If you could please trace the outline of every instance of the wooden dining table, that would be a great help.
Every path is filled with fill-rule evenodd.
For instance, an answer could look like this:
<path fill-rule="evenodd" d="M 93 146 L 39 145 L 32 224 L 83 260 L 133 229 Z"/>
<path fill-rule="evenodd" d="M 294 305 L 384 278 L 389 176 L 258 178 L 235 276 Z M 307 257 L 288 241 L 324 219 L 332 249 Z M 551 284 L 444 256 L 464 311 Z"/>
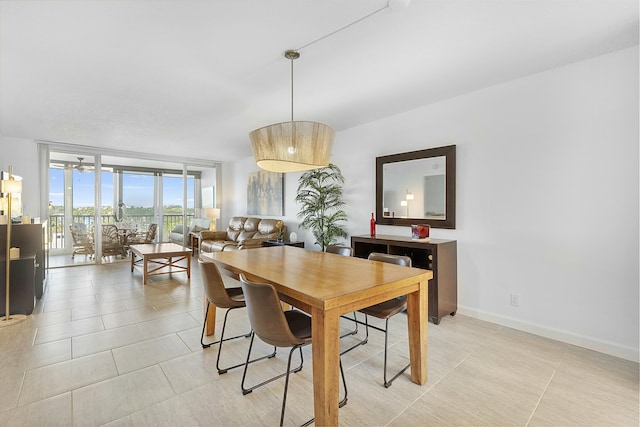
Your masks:
<path fill-rule="evenodd" d="M 407 308 L 411 379 L 416 384 L 425 384 L 427 380 L 428 282 L 432 277 L 432 271 L 386 263 L 287 246 L 275 246 L 236 251 L 199 254 L 202 262 L 215 262 L 220 269 L 236 276 L 242 273 L 251 281 L 271 283 L 276 289 L 282 300 L 310 314 L 312 318 L 312 347 L 315 426 L 338 426 L 340 335 L 340 316 L 402 295 L 407 295 Z"/>

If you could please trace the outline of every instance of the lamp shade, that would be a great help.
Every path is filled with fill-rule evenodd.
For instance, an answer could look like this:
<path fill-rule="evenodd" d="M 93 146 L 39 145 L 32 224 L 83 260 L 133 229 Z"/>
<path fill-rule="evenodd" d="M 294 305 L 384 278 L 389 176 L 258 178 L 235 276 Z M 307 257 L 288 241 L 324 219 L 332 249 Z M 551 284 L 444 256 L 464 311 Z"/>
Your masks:
<path fill-rule="evenodd" d="M 17 180 L 13 179 L 4 179 L 0 181 L 0 193 L 22 193 L 22 181 Z"/>
<path fill-rule="evenodd" d="M 218 208 L 206 208 L 205 211 L 205 217 L 209 218 L 210 219 L 219 219 L 220 217 L 220 209 Z"/>
<path fill-rule="evenodd" d="M 205 208 L 205 211 L 204 215 L 211 220 L 210 223 L 210 231 L 215 231 L 216 227 L 215 226 L 216 219 L 220 218 L 220 209 L 218 208 Z"/>
<path fill-rule="evenodd" d="M 249 134 L 253 153 L 258 167 L 271 172 L 285 172 L 302 171 L 325 167 L 329 164 L 334 137 L 334 131 L 327 125 L 318 122 L 302 121 L 290 121 L 271 125 L 253 131 Z"/>

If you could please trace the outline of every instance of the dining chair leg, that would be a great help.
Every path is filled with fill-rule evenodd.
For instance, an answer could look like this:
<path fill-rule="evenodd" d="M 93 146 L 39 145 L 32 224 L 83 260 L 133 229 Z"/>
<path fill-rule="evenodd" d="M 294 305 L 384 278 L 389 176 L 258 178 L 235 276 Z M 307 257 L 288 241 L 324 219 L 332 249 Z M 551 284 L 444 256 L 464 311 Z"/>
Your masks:
<path fill-rule="evenodd" d="M 353 318 L 353 319 L 350 318 L 345 315 L 343 315 L 340 317 L 354 322 L 356 327 L 352 330 L 341 335 L 340 338 L 344 338 L 344 337 L 352 335 L 356 335 L 358 332 L 358 323 L 356 315 L 356 312 L 352 312 Z"/>
<path fill-rule="evenodd" d="M 205 319 L 203 323 L 201 338 L 201 344 L 203 349 L 208 348 L 212 345 L 218 344 L 220 340 L 205 344 L 204 341 L 206 325 L 206 321 L 208 314 L 209 308 L 211 303 L 207 301 L 207 305 L 205 313 Z M 225 341 L 233 340 L 234 339 L 244 337 L 250 337 L 251 331 L 247 332 L 249 333 L 239 335 L 225 339 Z M 223 325 L 223 333 L 224 331 L 224 327 L 226 324 L 226 314 Z M 228 315 L 228 310 L 227 313 Z"/>
<path fill-rule="evenodd" d="M 368 325 L 368 315 L 365 314 L 365 321 L 364 323 L 358 320 L 354 320 L 358 323 L 364 324 L 365 328 L 365 338 L 349 348 L 341 352 L 341 355 L 345 354 L 361 345 L 367 344 L 368 340 L 369 332 L 369 327 L 375 329 L 384 333 L 385 340 L 384 347 L 384 363 L 383 384 L 385 388 L 389 388 L 392 384 L 394 380 L 407 370 L 411 366 L 408 364 L 398 372 L 389 380 L 387 380 L 388 339 L 389 319 L 385 319 L 385 329 L 372 325 Z"/>
<path fill-rule="evenodd" d="M 388 327 L 389 319 L 386 319 L 385 326 L 385 341 L 384 364 L 384 388 L 388 388 L 392 385 L 393 381 L 397 378 L 409 368 L 411 364 L 408 364 L 391 378 L 391 380 L 387 381 L 387 364 L 388 342 Z"/>
<path fill-rule="evenodd" d="M 291 372 L 295 373 L 300 371 L 303 366 L 303 356 L 301 348 L 303 346 L 299 346 L 300 352 L 300 359 L 301 357 L 300 365 L 295 368 L 291 370 L 289 366 L 288 367 L 287 372 L 278 375 L 248 388 L 245 388 L 245 381 L 249 363 L 269 357 L 273 357 L 276 353 L 276 349 L 274 346 L 274 351 L 272 355 L 266 356 L 256 359 L 249 361 L 255 336 L 255 333 L 252 333 L 251 341 L 249 347 L 247 355 L 247 362 L 245 366 L 241 383 L 241 388 L 243 395 L 249 394 L 254 390 L 273 381 L 283 377 L 287 375 Z M 289 356 L 291 358 L 291 351 Z"/>
<path fill-rule="evenodd" d="M 284 416 L 285 412 L 288 387 L 290 372 L 291 361 L 293 353 L 296 349 L 300 350 L 301 363 L 298 372 L 302 367 L 302 351 L 301 346 L 295 346 L 290 350 L 288 359 L 287 368 L 285 379 L 284 391 L 281 412 L 280 426 L 283 426 Z M 298 371 L 293 371 L 296 372 Z"/>
<path fill-rule="evenodd" d="M 364 324 L 365 326 L 365 337 L 363 340 L 359 341 L 354 345 L 348 348 L 340 353 L 342 355 L 347 353 L 353 350 L 359 346 L 364 345 L 368 343 L 369 329 L 368 321 L 368 317 L 365 313 L 365 321 L 364 323 L 357 319 L 354 311 L 354 320 L 353 320 L 356 324 L 356 325 L 360 324 Z M 349 335 L 351 334 L 347 334 L 345 336 Z M 357 332 L 357 328 L 356 326 L 356 330 Z"/>
<path fill-rule="evenodd" d="M 348 397 L 348 393 L 345 376 L 342 363 L 340 359 L 340 370 L 344 391 L 344 395 L 343 399 L 339 401 L 338 407 L 340 408 L 344 407 L 347 403 Z M 304 423 L 301 427 L 306 427 L 312 424 L 315 420 L 315 418 L 311 418 L 311 419 Z M 282 426 L 282 421 L 281 424 Z"/>
<path fill-rule="evenodd" d="M 216 362 L 216 366 L 219 375 L 227 373 L 229 370 L 243 366 L 247 364 L 255 362 L 261 360 L 275 357 L 276 353 L 276 347 L 272 353 L 259 358 L 241 363 L 231 366 L 224 368 L 220 368 L 219 364 L 222 351 L 223 342 L 229 340 L 224 338 L 224 334 L 227 320 L 227 316 L 231 310 L 237 308 L 242 308 L 240 307 L 235 307 L 227 310 L 223 324 L 223 328 L 221 334 L 219 342 L 219 348 Z M 252 331 L 247 335 L 240 335 L 235 338 L 251 335 Z"/>
<path fill-rule="evenodd" d="M 239 338 L 246 337 L 250 337 L 252 332 L 251 331 L 245 334 L 238 335 L 233 337 L 225 338 L 224 339 L 224 335 L 226 327 L 227 317 L 229 313 L 233 308 L 227 310 L 223 323 L 222 331 L 220 336 L 220 340 L 215 341 L 207 344 L 204 343 L 204 336 L 206 325 L 206 320 L 210 304 L 212 303 L 208 302 L 205 314 L 205 321 L 203 322 L 203 326 L 201 338 L 201 344 L 203 348 L 207 348 L 215 344 L 219 344 L 218 353 L 216 363 L 216 367 L 218 371 L 218 374 L 224 374 L 229 370 L 245 365 L 242 363 L 232 366 L 224 368 L 220 368 L 220 359 L 222 347 L 222 342 L 233 340 Z M 267 358 L 275 357 L 276 353 L 274 347 L 274 352 L 270 354 L 260 358 L 252 360 L 248 363 L 250 363 Z"/>

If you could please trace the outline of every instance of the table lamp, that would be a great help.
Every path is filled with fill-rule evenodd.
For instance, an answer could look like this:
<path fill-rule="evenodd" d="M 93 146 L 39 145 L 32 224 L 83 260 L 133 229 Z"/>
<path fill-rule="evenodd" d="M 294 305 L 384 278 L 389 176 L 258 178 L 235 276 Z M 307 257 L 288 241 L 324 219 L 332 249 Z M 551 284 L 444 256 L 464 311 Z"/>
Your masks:
<path fill-rule="evenodd" d="M 406 207 L 406 211 L 407 213 L 406 215 L 408 219 L 409 215 L 409 209 L 408 200 L 402 200 L 400 203 L 400 204 L 402 207 Z"/>
<path fill-rule="evenodd" d="M 216 224 L 215 226 L 216 219 L 220 218 L 220 209 L 218 208 L 206 208 L 205 211 L 205 217 L 209 218 L 211 220 L 210 225 L 210 231 L 215 231 L 216 229 Z"/>
<path fill-rule="evenodd" d="M 5 300 L 5 315 L 0 321 L 0 327 L 7 326 L 18 323 L 26 319 L 26 315 L 10 315 L 10 267 L 11 259 L 10 255 L 11 243 L 11 229 L 12 223 L 11 219 L 12 199 L 13 194 L 20 194 L 22 190 L 22 183 L 18 177 L 14 177 L 12 173 L 12 168 L 10 165 L 8 174 L 3 173 L 0 182 L 0 196 L 6 197 L 7 217 L 6 244 L 5 259 L 6 263 L 5 270 L 5 289 L 6 293 Z"/>

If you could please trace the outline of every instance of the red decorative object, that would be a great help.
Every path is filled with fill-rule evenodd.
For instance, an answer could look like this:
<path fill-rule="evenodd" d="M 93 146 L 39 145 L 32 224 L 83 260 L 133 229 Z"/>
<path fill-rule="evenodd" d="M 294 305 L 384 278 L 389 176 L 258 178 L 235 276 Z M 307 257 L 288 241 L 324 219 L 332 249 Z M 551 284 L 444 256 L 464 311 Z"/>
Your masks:
<path fill-rule="evenodd" d="M 376 222 L 374 217 L 374 213 L 372 212 L 370 223 L 370 233 L 371 237 L 375 237 L 376 235 Z"/>
<path fill-rule="evenodd" d="M 430 227 L 430 226 L 426 224 L 421 224 L 423 225 L 411 225 L 412 237 L 414 239 L 424 239 L 429 237 Z"/>

